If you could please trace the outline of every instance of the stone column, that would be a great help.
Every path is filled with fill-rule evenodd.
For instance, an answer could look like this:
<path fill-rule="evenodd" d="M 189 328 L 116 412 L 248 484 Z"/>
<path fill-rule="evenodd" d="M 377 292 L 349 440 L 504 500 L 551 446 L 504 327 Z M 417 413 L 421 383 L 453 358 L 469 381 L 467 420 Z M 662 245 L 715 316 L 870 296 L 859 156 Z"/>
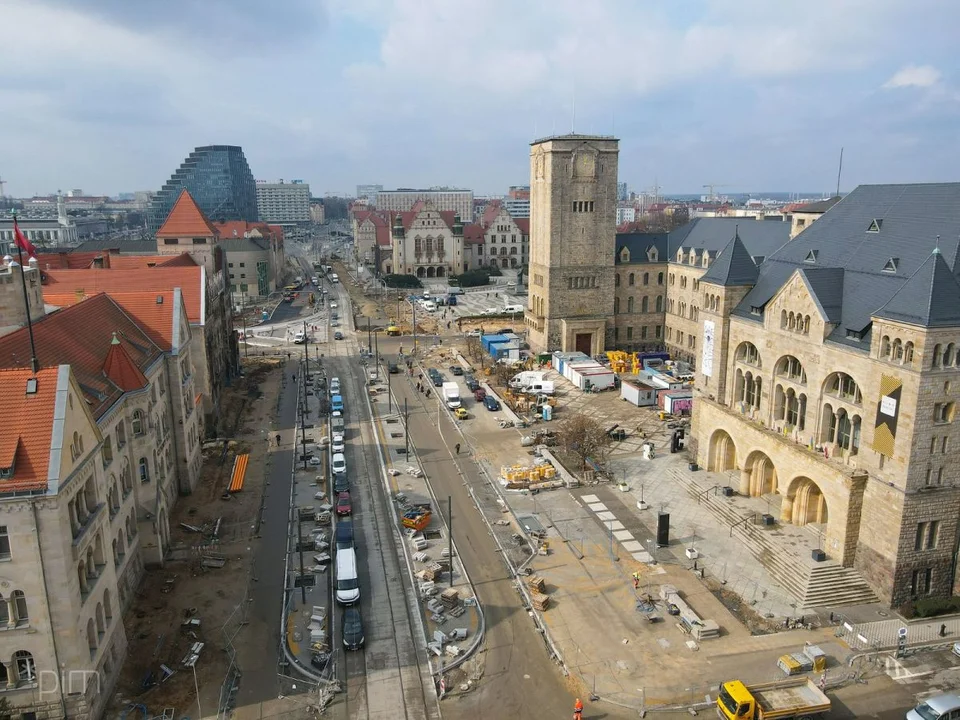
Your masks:
<path fill-rule="evenodd" d="M 739 494 L 743 496 L 749 496 L 750 492 L 750 486 L 751 470 L 745 467 L 741 470 L 740 481 Z"/>
<path fill-rule="evenodd" d="M 6 686 L 8 690 L 16 687 L 17 681 L 17 676 L 14 664 L 12 661 L 2 663 L 6 670 L 7 676 L 7 682 Z"/>
<path fill-rule="evenodd" d="M 8 616 L 7 627 L 8 629 L 16 627 L 17 622 L 15 602 L 11 594 L 11 597 L 5 599 L 7 606 Z"/>
<path fill-rule="evenodd" d="M 794 500 L 788 495 L 784 495 L 781 502 L 780 521 L 782 523 L 792 523 L 792 517 Z"/>

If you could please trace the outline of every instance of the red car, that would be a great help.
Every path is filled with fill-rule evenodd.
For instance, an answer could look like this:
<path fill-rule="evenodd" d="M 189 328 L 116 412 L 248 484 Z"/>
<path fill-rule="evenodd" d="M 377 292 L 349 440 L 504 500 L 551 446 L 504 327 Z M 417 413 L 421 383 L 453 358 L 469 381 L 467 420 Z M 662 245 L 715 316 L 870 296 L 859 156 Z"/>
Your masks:
<path fill-rule="evenodd" d="M 336 513 L 339 516 L 351 515 L 352 511 L 351 497 L 349 491 L 344 491 L 337 494 Z"/>
<path fill-rule="evenodd" d="M 486 396 L 486 392 L 484 388 L 479 388 L 474 391 L 474 397 L 477 402 L 483 402 Z"/>

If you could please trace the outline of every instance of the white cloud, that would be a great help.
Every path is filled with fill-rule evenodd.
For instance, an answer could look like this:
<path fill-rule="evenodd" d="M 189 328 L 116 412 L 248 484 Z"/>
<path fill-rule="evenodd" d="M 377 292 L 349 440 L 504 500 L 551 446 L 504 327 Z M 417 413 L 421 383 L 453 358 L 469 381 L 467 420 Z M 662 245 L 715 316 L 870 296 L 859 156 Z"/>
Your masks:
<path fill-rule="evenodd" d="M 907 65 L 895 73 L 882 87 L 886 89 L 893 89 L 913 87 L 924 88 L 928 88 L 938 84 L 941 78 L 941 74 L 935 67 L 928 65 Z"/>

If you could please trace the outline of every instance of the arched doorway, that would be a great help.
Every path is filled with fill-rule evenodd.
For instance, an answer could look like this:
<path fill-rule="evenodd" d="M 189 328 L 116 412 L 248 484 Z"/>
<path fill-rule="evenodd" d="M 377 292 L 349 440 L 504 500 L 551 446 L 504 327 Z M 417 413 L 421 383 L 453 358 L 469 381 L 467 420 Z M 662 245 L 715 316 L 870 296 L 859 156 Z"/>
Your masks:
<path fill-rule="evenodd" d="M 828 511 L 825 497 L 816 483 L 807 477 L 801 476 L 792 480 L 787 493 L 781 505 L 781 522 L 787 522 L 799 526 L 810 524 L 826 524 L 828 520 Z"/>
<path fill-rule="evenodd" d="M 426 277 L 431 278 L 435 277 L 435 270 L 432 266 L 427 268 L 426 273 Z"/>
<path fill-rule="evenodd" d="M 436 277 L 444 277 L 445 275 L 445 269 L 443 266 L 439 266 L 436 270 Z"/>
<path fill-rule="evenodd" d="M 426 271 L 424 267 L 421 266 L 416 268 L 416 276 L 419 278 L 424 278 L 426 274 Z"/>
<path fill-rule="evenodd" d="M 775 492 L 777 488 L 777 473 L 772 461 L 766 454 L 758 450 L 751 453 L 742 467 L 740 486 L 739 490 L 741 495 L 756 497 L 766 494 Z"/>
<path fill-rule="evenodd" d="M 736 447 L 731 437 L 725 430 L 719 429 L 714 432 L 710 439 L 707 471 L 720 472 L 727 471 L 736 469 Z"/>

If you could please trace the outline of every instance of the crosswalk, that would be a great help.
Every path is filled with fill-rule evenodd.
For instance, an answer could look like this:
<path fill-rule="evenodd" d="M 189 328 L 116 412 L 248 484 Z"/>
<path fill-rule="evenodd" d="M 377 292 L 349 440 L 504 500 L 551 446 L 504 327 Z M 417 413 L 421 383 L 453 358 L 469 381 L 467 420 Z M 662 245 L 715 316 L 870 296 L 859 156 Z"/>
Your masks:
<path fill-rule="evenodd" d="M 581 496 L 581 500 L 591 512 L 595 514 L 597 518 L 619 543 L 624 550 L 632 556 L 634 560 L 652 565 L 656 564 L 652 556 L 628 529 L 627 531 L 622 522 L 617 519 L 615 513 L 609 510 L 606 504 L 602 502 L 598 496 L 590 494 Z"/>

